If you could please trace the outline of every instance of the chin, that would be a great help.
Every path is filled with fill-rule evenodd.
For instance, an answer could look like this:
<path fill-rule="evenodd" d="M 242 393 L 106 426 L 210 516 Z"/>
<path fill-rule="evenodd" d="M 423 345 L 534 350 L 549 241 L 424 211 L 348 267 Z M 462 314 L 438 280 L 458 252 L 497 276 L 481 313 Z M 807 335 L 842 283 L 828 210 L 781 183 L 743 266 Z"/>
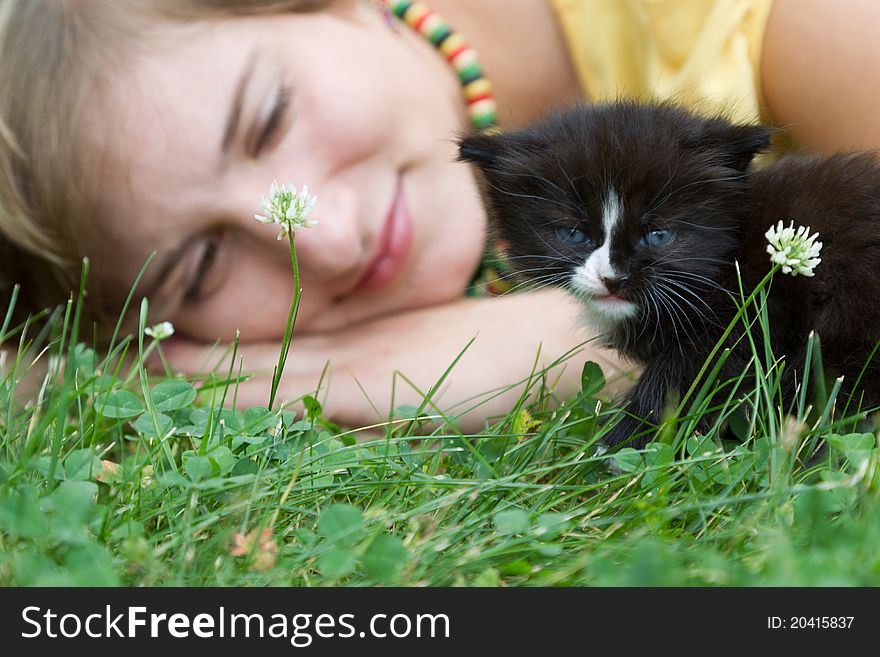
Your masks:
<path fill-rule="evenodd" d="M 579 286 L 571 286 L 568 291 L 584 306 L 588 316 L 605 324 L 612 324 L 637 317 L 640 308 L 633 302 L 620 298 L 612 300 L 604 299 L 595 292 Z"/>
<path fill-rule="evenodd" d="M 583 320 L 598 334 L 605 334 L 620 326 L 625 322 L 638 316 L 638 307 L 633 303 L 625 300 L 613 301 L 605 301 L 592 297 L 578 295 L 578 299 L 584 306 Z"/>
<path fill-rule="evenodd" d="M 638 313 L 638 307 L 634 303 L 622 299 L 620 300 L 609 301 L 592 298 L 585 301 L 586 305 L 589 312 L 608 321 L 616 322 L 634 318 Z"/>

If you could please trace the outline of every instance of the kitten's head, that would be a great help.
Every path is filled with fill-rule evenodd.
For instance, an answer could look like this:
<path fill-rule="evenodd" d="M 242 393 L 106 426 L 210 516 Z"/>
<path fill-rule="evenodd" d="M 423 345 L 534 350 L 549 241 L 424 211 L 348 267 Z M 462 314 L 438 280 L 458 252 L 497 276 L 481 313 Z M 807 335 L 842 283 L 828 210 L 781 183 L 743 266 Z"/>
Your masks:
<path fill-rule="evenodd" d="M 746 170 L 755 154 L 769 145 L 770 129 L 758 125 L 734 125 L 720 118 L 703 118 L 670 104 L 617 103 L 578 107 L 554 114 L 525 130 L 493 136 L 470 136 L 460 142 L 460 158 L 477 166 L 495 238 L 502 243 L 514 270 L 537 284 L 559 284 L 570 290 L 607 323 L 659 320 L 676 313 L 700 314 L 700 297 L 732 262 L 732 255 L 747 207 Z"/>

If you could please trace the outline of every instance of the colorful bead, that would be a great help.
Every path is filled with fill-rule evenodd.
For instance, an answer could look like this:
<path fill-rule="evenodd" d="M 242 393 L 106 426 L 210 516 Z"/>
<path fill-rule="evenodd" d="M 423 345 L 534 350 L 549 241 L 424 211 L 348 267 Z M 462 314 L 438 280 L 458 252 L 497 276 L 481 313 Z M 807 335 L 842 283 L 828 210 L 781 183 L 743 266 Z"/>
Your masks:
<path fill-rule="evenodd" d="M 494 100 L 489 98 L 478 101 L 468 107 L 471 120 L 480 129 L 491 125 L 494 123 L 497 112 L 497 108 Z"/>
<path fill-rule="evenodd" d="M 431 11 L 421 22 L 417 29 L 422 35 L 430 40 L 432 35 L 438 30 L 442 28 L 446 25 L 442 18 L 441 18 Z"/>
<path fill-rule="evenodd" d="M 483 77 L 468 84 L 464 87 L 464 93 L 466 101 L 469 103 L 479 99 L 492 97 L 491 90 L 491 83 L 487 78 Z"/>
<path fill-rule="evenodd" d="M 469 46 L 467 46 L 459 52 L 456 56 L 452 58 L 450 62 L 456 70 L 479 63 L 477 54 L 475 50 Z"/>
<path fill-rule="evenodd" d="M 429 13 L 429 9 L 424 5 L 420 3 L 403 2 L 398 4 L 403 6 L 400 12 L 392 5 L 392 12 L 396 15 L 404 20 L 411 28 L 416 29 L 416 25 Z"/>
<path fill-rule="evenodd" d="M 477 80 L 482 79 L 483 75 L 479 62 L 474 59 L 473 61 L 467 62 L 463 65 L 457 60 L 455 65 L 461 84 L 465 86 Z"/>
<path fill-rule="evenodd" d="M 491 83 L 485 76 L 475 50 L 469 46 L 462 35 L 456 32 L 445 20 L 422 3 L 409 0 L 385 0 L 385 4 L 395 16 L 434 45 L 453 67 L 461 83 L 471 123 L 480 132 L 497 132 L 497 106 L 492 93 Z"/>
<path fill-rule="evenodd" d="M 443 55 L 449 60 L 450 60 L 467 47 L 467 45 L 462 35 L 452 32 L 448 38 L 443 41 L 439 48 Z"/>
<path fill-rule="evenodd" d="M 429 10 L 420 16 L 420 18 L 414 22 L 413 27 L 415 30 L 425 35 L 430 28 L 432 24 L 436 24 L 437 16 L 431 11 Z"/>

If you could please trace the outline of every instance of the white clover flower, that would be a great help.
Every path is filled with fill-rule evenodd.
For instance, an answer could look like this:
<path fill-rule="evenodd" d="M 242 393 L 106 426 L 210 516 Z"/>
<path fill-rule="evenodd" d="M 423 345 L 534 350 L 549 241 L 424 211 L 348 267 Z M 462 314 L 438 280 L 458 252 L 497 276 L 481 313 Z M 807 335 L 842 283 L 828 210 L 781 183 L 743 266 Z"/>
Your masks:
<path fill-rule="evenodd" d="M 274 181 L 270 187 L 268 198 L 263 195 L 260 204 L 265 215 L 255 214 L 255 219 L 265 224 L 275 224 L 280 226 L 281 230 L 278 236 L 279 240 L 289 232 L 294 232 L 303 227 L 311 227 L 317 224 L 317 221 L 307 219 L 317 202 L 317 197 L 309 193 L 308 187 L 304 185 L 299 193 L 291 183 L 286 187 L 277 185 Z"/>
<path fill-rule="evenodd" d="M 173 324 L 171 322 L 165 321 L 150 327 L 144 328 L 144 334 L 150 337 L 157 341 L 165 340 L 173 335 L 175 331 Z"/>
<path fill-rule="evenodd" d="M 821 261 L 819 256 L 823 243 L 817 241 L 818 233 L 810 234 L 810 228 L 801 226 L 795 229 L 793 220 L 789 227 L 784 227 L 783 221 L 779 221 L 778 225 L 770 228 L 765 234 L 768 244 L 767 251 L 770 255 L 772 262 L 781 265 L 782 272 L 794 276 L 798 274 L 809 277 L 814 275 L 813 270 Z"/>

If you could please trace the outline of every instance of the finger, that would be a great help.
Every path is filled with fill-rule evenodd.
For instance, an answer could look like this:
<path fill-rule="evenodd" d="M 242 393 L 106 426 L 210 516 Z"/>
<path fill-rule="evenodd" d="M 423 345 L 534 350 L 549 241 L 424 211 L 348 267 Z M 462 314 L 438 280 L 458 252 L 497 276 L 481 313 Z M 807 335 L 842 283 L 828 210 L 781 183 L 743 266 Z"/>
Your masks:
<path fill-rule="evenodd" d="M 265 406 L 269 401 L 273 374 L 278 362 L 280 344 L 276 342 L 232 344 L 204 344 L 176 337 L 167 344 L 162 342 L 163 356 L 174 373 L 201 378 L 204 386 L 204 380 L 212 374 L 219 380 L 229 380 L 231 385 L 225 396 L 226 404 L 242 408 L 253 406 Z M 298 344 L 303 355 L 292 353 L 286 362 L 284 376 L 277 391 L 274 407 L 302 411 L 302 404 L 297 402 L 303 395 L 314 395 L 323 372 L 310 370 L 310 364 L 321 363 L 312 350 L 306 350 L 303 344 Z"/>
<path fill-rule="evenodd" d="M 175 337 L 158 346 L 162 356 L 170 367 L 177 373 L 191 376 L 208 374 L 237 375 L 239 370 L 258 375 L 272 374 L 272 363 L 269 345 L 252 344 L 220 343 L 207 344 Z M 274 357 L 277 363 L 277 350 Z"/>

